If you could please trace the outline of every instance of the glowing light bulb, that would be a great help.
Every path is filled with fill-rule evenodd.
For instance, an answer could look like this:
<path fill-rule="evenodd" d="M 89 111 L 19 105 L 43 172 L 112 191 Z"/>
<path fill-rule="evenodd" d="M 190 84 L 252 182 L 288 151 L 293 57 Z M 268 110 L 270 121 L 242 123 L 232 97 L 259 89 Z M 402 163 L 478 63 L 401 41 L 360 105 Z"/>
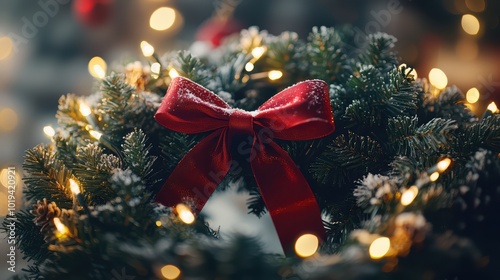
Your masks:
<path fill-rule="evenodd" d="M 466 94 L 466 98 L 467 102 L 471 103 L 471 104 L 475 103 L 479 100 L 480 96 L 480 93 L 478 89 L 474 87 L 474 88 L 469 89 Z"/>
<path fill-rule="evenodd" d="M 436 172 L 432 173 L 429 177 L 430 181 L 433 182 L 437 181 L 438 180 L 440 175 L 439 176 L 439 172 Z"/>
<path fill-rule="evenodd" d="M 51 126 L 44 126 L 43 129 L 44 134 L 45 134 L 49 137 L 53 137 L 55 135 L 55 131 L 53 127 Z"/>
<path fill-rule="evenodd" d="M 413 186 L 411 187 L 405 191 L 403 193 L 401 196 L 401 201 L 400 201 L 403 206 L 406 206 L 412 203 L 416 197 L 418 193 L 418 188 L 415 186 Z"/>
<path fill-rule="evenodd" d="M 62 223 L 58 217 L 54 217 L 56 218 L 53 218 L 54 224 L 56 227 L 57 231 L 61 234 L 67 234 L 69 233 L 69 229 Z"/>
<path fill-rule="evenodd" d="M 309 257 L 316 253 L 317 250 L 319 246 L 319 240 L 317 236 L 312 234 L 305 234 L 301 236 L 300 236 L 295 243 L 295 251 L 297 255 L 304 258 Z"/>
<path fill-rule="evenodd" d="M 80 187 L 76 181 L 72 179 L 69 179 L 70 185 L 71 190 L 75 195 L 80 194 Z"/>
<path fill-rule="evenodd" d="M 480 23 L 478 19 L 473 15 L 469 14 L 466 14 L 462 16 L 461 24 L 464 31 L 468 34 L 472 35 L 476 35 L 479 33 L 480 27 Z"/>
<path fill-rule="evenodd" d="M 0 60 L 3 60 L 9 57 L 11 54 L 14 48 L 14 45 L 12 40 L 10 37 L 4 36 L 5 37 L 0 37 Z"/>
<path fill-rule="evenodd" d="M 155 51 L 154 47 L 146 41 L 142 41 L 140 44 L 140 47 L 144 56 L 147 57 L 149 57 L 153 55 Z"/>
<path fill-rule="evenodd" d="M 442 173 L 443 172 L 450 166 L 451 162 L 452 162 L 450 158 L 445 158 L 438 162 L 437 167 L 438 171 Z"/>
<path fill-rule="evenodd" d="M 488 105 L 487 109 L 494 113 L 496 113 L 498 110 L 498 108 L 496 104 L 494 103 L 496 102 L 492 102 Z"/>
<path fill-rule="evenodd" d="M 158 221 L 155 222 L 155 223 L 157 227 L 161 227 L 162 226 L 162 222 L 158 220 Z"/>
<path fill-rule="evenodd" d="M 271 70 L 273 71 L 269 71 L 268 76 L 269 79 L 271 80 L 275 80 L 280 79 L 283 75 L 283 73 L 281 71 L 277 70 Z"/>
<path fill-rule="evenodd" d="M 177 266 L 169 264 L 162 267 L 160 271 L 161 271 L 162 276 L 166 279 L 171 280 L 177 279 L 180 276 L 181 272 L 181 271 Z"/>
<path fill-rule="evenodd" d="M 155 79 L 157 79 L 159 76 L 161 70 L 161 66 L 160 63 L 154 62 L 156 63 L 151 64 L 151 67 L 150 67 L 152 75 L 151 76 Z"/>
<path fill-rule="evenodd" d="M 429 73 L 429 80 L 432 85 L 436 88 L 441 90 L 447 87 L 448 81 L 446 74 L 441 70 L 437 68 L 433 68 Z"/>
<path fill-rule="evenodd" d="M 465 3 L 467 7 L 468 8 L 472 11 L 477 12 L 483 12 L 485 9 L 486 5 L 485 0 L 466 0 Z"/>
<path fill-rule="evenodd" d="M 412 75 L 414 79 L 417 79 L 418 77 L 417 72 L 414 68 L 410 70 L 405 63 L 404 63 L 399 66 L 400 71 L 403 67 L 407 67 L 407 68 L 404 74 L 407 75 Z"/>
<path fill-rule="evenodd" d="M 91 59 L 88 64 L 88 70 L 91 76 L 92 76 L 99 79 L 104 79 L 107 68 L 107 65 L 105 61 L 100 57 L 96 56 Z"/>
<path fill-rule="evenodd" d="M 174 25 L 176 18 L 176 11 L 173 9 L 169 7 L 162 7 L 160 8 L 159 8 L 153 12 L 150 18 L 150 27 L 155 30 L 160 31 L 162 31 L 166 30 L 170 28 Z"/>
<path fill-rule="evenodd" d="M 172 77 L 172 79 L 177 77 L 180 76 L 178 72 L 173 68 L 169 70 L 169 75 L 171 79 Z"/>
<path fill-rule="evenodd" d="M 91 136 L 97 140 L 100 140 L 101 136 L 102 138 L 102 133 L 95 130 L 90 130 L 89 133 Z"/>
<path fill-rule="evenodd" d="M 266 51 L 266 47 L 260 46 L 261 47 L 255 47 L 254 50 L 253 48 L 251 52 L 252 56 L 256 59 L 259 59 L 265 52 Z"/>
<path fill-rule="evenodd" d="M 254 68 L 254 64 L 250 62 L 248 62 L 247 64 L 246 62 L 245 69 L 247 72 L 251 72 Z"/>
<path fill-rule="evenodd" d="M 79 106 L 79 110 L 82 115 L 82 116 L 86 117 L 90 115 L 91 114 L 91 110 L 89 106 L 86 104 L 82 102 L 81 102 Z"/>
<path fill-rule="evenodd" d="M 180 203 L 181 204 L 177 204 L 177 205 L 175 208 L 181 221 L 187 224 L 191 224 L 195 221 L 195 217 L 194 215 L 189 208 L 189 207 L 184 204 Z"/>
<path fill-rule="evenodd" d="M 0 175 L 0 184 L 7 188 L 9 184 L 8 183 L 8 170 L 9 169 L 5 168 L 1 170 Z"/>
<path fill-rule="evenodd" d="M 379 237 L 372 242 L 369 248 L 369 253 L 371 258 L 374 259 L 379 259 L 383 257 L 389 252 L 390 248 L 390 239 L 386 237 Z"/>

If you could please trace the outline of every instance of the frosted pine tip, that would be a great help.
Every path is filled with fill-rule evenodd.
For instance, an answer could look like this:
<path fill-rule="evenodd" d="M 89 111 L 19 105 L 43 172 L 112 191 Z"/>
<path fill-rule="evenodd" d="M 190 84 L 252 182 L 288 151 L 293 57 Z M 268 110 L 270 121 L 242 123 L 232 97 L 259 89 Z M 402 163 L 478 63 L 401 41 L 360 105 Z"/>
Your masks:
<path fill-rule="evenodd" d="M 70 187 L 71 191 L 76 195 L 80 194 L 80 187 L 77 182 L 73 179 L 69 179 Z"/>
<path fill-rule="evenodd" d="M 55 131 L 53 127 L 52 129 L 52 126 L 44 126 L 43 129 L 44 134 L 48 136 L 49 137 L 53 137 L 55 135 Z"/>
<path fill-rule="evenodd" d="M 58 217 L 56 217 L 53 219 L 54 225 L 55 225 L 58 232 L 59 233 L 65 235 L 69 233 L 69 229 L 62 223 Z"/>
<path fill-rule="evenodd" d="M 182 203 L 176 205 L 175 209 L 181 221 L 187 224 L 191 224 L 195 221 L 195 217 L 188 206 Z"/>
<path fill-rule="evenodd" d="M 146 41 L 142 41 L 140 44 L 140 47 L 142 52 L 145 57 L 149 57 L 153 55 L 155 51 L 154 47 Z"/>
<path fill-rule="evenodd" d="M 86 104 L 82 102 L 79 106 L 79 110 L 82 115 L 82 116 L 86 117 L 90 115 L 91 114 L 91 110 L 89 106 Z"/>
<path fill-rule="evenodd" d="M 295 243 L 295 250 L 296 254 L 300 257 L 305 258 L 309 257 L 315 254 L 318 249 L 319 245 L 319 240 L 317 236 L 313 234 L 305 234 L 301 236 L 300 236 Z"/>
<path fill-rule="evenodd" d="M 162 276 L 166 279 L 171 280 L 176 279 L 180 276 L 181 272 L 181 271 L 177 266 L 170 264 L 163 266 L 160 271 L 161 271 Z"/>
<path fill-rule="evenodd" d="M 403 206 L 406 206 L 412 203 L 418 194 L 418 188 L 415 186 L 413 186 L 411 187 L 405 191 L 403 193 L 401 197 L 401 201 L 400 201 Z"/>
<path fill-rule="evenodd" d="M 390 244 L 390 239 L 386 237 L 379 237 L 372 242 L 369 248 L 369 254 L 372 259 L 379 259 L 383 257 L 389 252 L 391 243 Z"/>

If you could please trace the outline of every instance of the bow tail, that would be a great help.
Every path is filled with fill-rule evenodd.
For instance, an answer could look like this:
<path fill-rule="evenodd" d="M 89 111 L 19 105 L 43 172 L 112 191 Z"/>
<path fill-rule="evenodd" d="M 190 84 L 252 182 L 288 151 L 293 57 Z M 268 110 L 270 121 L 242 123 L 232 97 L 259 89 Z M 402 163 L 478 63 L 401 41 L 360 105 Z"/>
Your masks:
<path fill-rule="evenodd" d="M 261 139 L 257 136 L 254 145 L 251 164 L 255 179 L 260 190 L 263 199 L 272 219 L 281 243 L 285 253 L 291 252 L 297 239 L 302 235 L 308 233 L 316 235 L 320 240 L 324 240 L 325 232 L 322 222 L 320 209 L 313 193 L 309 185 L 299 169 L 287 153 L 278 145 L 273 141 L 263 144 Z"/>
<path fill-rule="evenodd" d="M 194 204 L 198 213 L 200 212 L 207 201 L 216 188 L 228 172 L 231 164 L 231 158 L 227 141 L 227 129 L 219 129 L 207 136 L 191 149 L 180 161 L 156 196 L 154 201 L 164 205 L 172 207 L 180 203 L 185 199 L 194 200 Z"/>

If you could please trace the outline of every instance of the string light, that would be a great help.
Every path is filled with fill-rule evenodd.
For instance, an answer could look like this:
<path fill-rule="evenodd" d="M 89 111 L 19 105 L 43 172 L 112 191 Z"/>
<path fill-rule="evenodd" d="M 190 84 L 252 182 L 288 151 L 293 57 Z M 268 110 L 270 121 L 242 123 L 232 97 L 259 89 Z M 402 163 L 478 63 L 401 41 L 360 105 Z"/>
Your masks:
<path fill-rule="evenodd" d="M 487 107 L 487 110 L 491 111 L 493 113 L 497 113 L 498 109 L 497 104 L 496 106 L 495 102 L 491 102 Z"/>
<path fill-rule="evenodd" d="M 180 276 L 181 272 L 181 271 L 177 266 L 169 264 L 162 267 L 160 271 L 161 271 L 162 276 L 166 279 L 171 280 L 176 279 Z"/>
<path fill-rule="evenodd" d="M 168 29 L 172 27 L 174 25 L 176 17 L 176 11 L 173 9 L 169 7 L 162 7 L 160 8 L 159 8 L 153 12 L 150 18 L 150 27 L 155 30 L 159 31 L 163 31 Z"/>
<path fill-rule="evenodd" d="M 252 62 L 248 62 L 247 64 L 246 62 L 245 69 L 247 72 L 251 72 L 254 68 L 254 64 Z"/>
<path fill-rule="evenodd" d="M 386 237 L 379 237 L 372 242 L 369 248 L 369 253 L 371 258 L 374 259 L 379 259 L 383 257 L 389 252 L 390 246 L 390 239 Z"/>
<path fill-rule="evenodd" d="M 11 38 L 6 36 L 2 37 L 0 37 L 0 60 L 3 60 L 9 57 L 11 54 L 14 48 L 13 42 Z"/>
<path fill-rule="evenodd" d="M 76 195 L 80 194 L 80 187 L 76 181 L 72 179 L 69 179 L 71 191 Z"/>
<path fill-rule="evenodd" d="M 417 79 L 418 77 L 417 72 L 414 68 L 410 70 L 407 65 L 407 64 L 404 63 L 399 66 L 399 70 L 402 70 L 403 67 L 406 67 L 405 75 L 409 75 L 413 76 L 414 79 Z"/>
<path fill-rule="evenodd" d="M 471 103 L 471 104 L 475 103 L 479 100 L 480 96 L 480 93 L 478 89 L 474 87 L 474 88 L 469 89 L 466 94 L 466 98 L 467 102 Z"/>
<path fill-rule="evenodd" d="M 271 70 L 273 71 L 269 71 L 268 76 L 269 79 L 271 80 L 275 80 L 280 79 L 283 75 L 283 73 L 281 71 L 277 70 Z"/>
<path fill-rule="evenodd" d="M 446 75 L 442 70 L 437 68 L 433 68 L 429 73 L 429 82 L 436 88 L 440 90 L 445 89 L 448 83 L 448 80 Z"/>
<path fill-rule="evenodd" d="M 86 117 L 90 115 L 91 114 L 91 110 L 89 106 L 82 102 L 81 102 L 79 106 L 79 110 L 82 115 L 82 116 Z"/>
<path fill-rule="evenodd" d="M 181 221 L 187 224 L 191 224 L 195 221 L 195 217 L 194 215 L 189 208 L 189 207 L 184 204 L 180 203 L 175 207 L 176 212 L 177 212 L 179 217 Z"/>
<path fill-rule="evenodd" d="M 48 125 L 49 126 L 44 126 L 43 129 L 44 134 L 48 136 L 49 137 L 53 137 L 55 135 L 55 131 L 53 127 Z"/>
<path fill-rule="evenodd" d="M 254 58 L 255 59 L 257 60 L 258 59 L 265 53 L 267 49 L 265 48 L 267 47 L 261 46 L 260 47 L 256 47 L 253 49 L 252 49 L 251 53 Z"/>
<path fill-rule="evenodd" d="M 411 186 L 410 188 L 403 192 L 402 196 L 401 194 L 401 199 L 400 203 L 404 206 L 407 206 L 412 203 L 418 194 L 419 191 L 417 187 L 415 186 Z"/>
<path fill-rule="evenodd" d="M 169 75 L 171 79 L 172 77 L 172 79 L 177 77 L 180 76 L 178 72 L 173 68 L 169 70 Z"/>
<path fill-rule="evenodd" d="M 105 61 L 101 57 L 97 56 L 91 59 L 88 64 L 88 70 L 91 76 L 98 79 L 104 79 L 107 68 L 107 65 Z"/>
<path fill-rule="evenodd" d="M 94 130 L 90 130 L 89 133 L 91 136 L 97 140 L 100 140 L 102 136 L 102 133 L 98 131 Z"/>
<path fill-rule="evenodd" d="M 159 76 L 161 69 L 161 67 L 160 63 L 156 62 L 152 64 L 151 65 L 150 69 L 152 74 L 150 75 L 155 79 L 157 79 Z"/>
<path fill-rule="evenodd" d="M 161 227 L 162 226 L 162 222 L 158 220 L 155 222 L 155 223 L 157 227 Z"/>
<path fill-rule="evenodd" d="M 319 241 L 318 237 L 312 234 L 304 234 L 297 239 L 295 243 L 295 251 L 298 256 L 304 258 L 309 257 L 316 253 L 317 250 L 319 246 Z"/>
<path fill-rule="evenodd" d="M 140 47 L 144 56 L 147 57 L 148 57 L 152 56 L 155 52 L 155 50 L 153 46 L 146 41 L 142 41 L 140 44 Z"/>
<path fill-rule="evenodd" d="M 430 181 L 433 182 L 437 181 L 438 180 L 440 175 L 439 176 L 439 172 L 433 172 L 429 177 Z"/>
<path fill-rule="evenodd" d="M 1 170 L 0 175 L 0 184 L 7 188 L 8 186 L 8 170 L 9 169 L 5 168 Z"/>
<path fill-rule="evenodd" d="M 473 15 L 469 14 L 466 14 L 462 16 L 461 24 L 464 31 L 468 34 L 473 35 L 477 35 L 479 32 L 480 28 L 480 24 L 478 19 Z"/>
<path fill-rule="evenodd" d="M 54 217 L 56 218 L 53 218 L 54 225 L 55 225 L 58 232 L 63 235 L 67 235 L 69 233 L 69 229 L 62 223 L 58 217 Z"/>
<path fill-rule="evenodd" d="M 452 161 L 451 160 L 450 158 L 445 158 L 438 162 L 437 166 L 438 172 L 442 173 L 443 172 L 450 166 Z"/>

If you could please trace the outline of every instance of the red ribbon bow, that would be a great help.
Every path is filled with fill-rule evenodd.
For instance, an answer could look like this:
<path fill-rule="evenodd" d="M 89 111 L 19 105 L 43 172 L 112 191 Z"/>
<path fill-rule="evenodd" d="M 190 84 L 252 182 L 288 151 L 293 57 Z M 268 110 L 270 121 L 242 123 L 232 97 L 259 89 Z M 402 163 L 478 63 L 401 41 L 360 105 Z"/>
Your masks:
<path fill-rule="evenodd" d="M 306 180 L 291 158 L 272 138 L 287 140 L 308 140 L 323 137 L 333 132 L 335 128 L 327 84 L 320 80 L 310 80 L 299 83 L 280 92 L 268 100 L 255 111 L 249 112 L 233 108 L 212 92 L 186 78 L 178 77 L 173 79 L 155 117 L 158 122 L 167 128 L 178 132 L 190 134 L 213 131 L 188 152 L 178 164 L 155 198 L 156 202 L 173 207 L 187 198 L 194 201 L 197 212 L 201 210 L 212 193 L 228 172 L 232 163 L 230 146 L 234 135 L 250 135 L 249 159 L 253 173 L 263 199 L 272 219 L 284 250 L 291 250 L 297 238 L 306 233 L 312 233 L 322 240 L 325 234 L 318 204 Z"/>

